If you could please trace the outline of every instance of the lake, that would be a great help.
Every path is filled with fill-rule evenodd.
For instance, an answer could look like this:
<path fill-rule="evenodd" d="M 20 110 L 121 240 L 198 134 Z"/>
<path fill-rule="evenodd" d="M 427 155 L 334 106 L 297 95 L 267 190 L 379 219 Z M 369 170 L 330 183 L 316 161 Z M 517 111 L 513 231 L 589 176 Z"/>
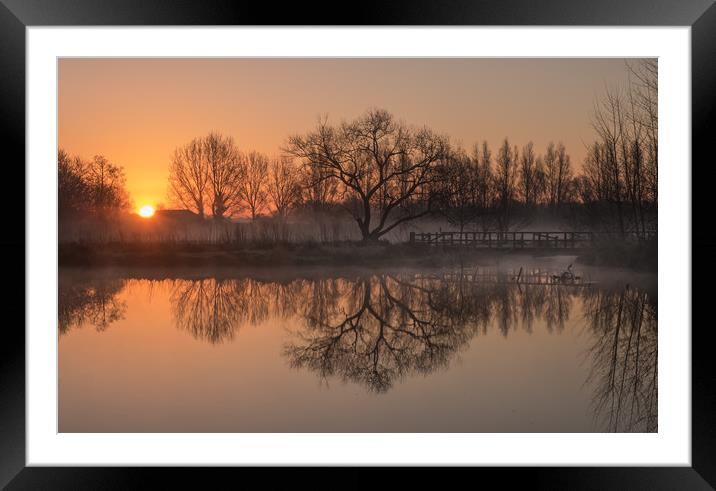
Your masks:
<path fill-rule="evenodd" d="M 656 275 L 575 266 L 576 280 L 557 280 L 569 259 L 527 260 L 498 265 L 422 270 L 300 269 L 243 271 L 194 269 L 151 270 L 59 268 L 59 432 L 657 432 L 658 350 Z"/>

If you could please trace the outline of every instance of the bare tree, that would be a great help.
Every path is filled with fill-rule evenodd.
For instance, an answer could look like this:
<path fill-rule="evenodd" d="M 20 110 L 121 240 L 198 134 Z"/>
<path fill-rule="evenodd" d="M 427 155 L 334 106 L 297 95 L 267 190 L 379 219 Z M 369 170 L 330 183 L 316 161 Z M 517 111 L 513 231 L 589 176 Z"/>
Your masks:
<path fill-rule="evenodd" d="M 606 172 L 609 192 L 609 199 L 615 206 L 617 213 L 619 231 L 623 234 L 625 230 L 625 223 L 623 207 L 624 198 L 623 179 L 619 158 L 619 148 L 621 144 L 623 118 L 622 97 L 621 92 L 617 90 L 607 90 L 603 98 L 595 109 L 593 125 L 602 142 L 604 163 L 603 167 Z"/>
<path fill-rule="evenodd" d="M 61 220 L 81 213 L 86 207 L 86 201 L 88 194 L 88 186 L 85 180 L 85 166 L 82 160 L 78 157 L 70 157 L 63 149 L 59 149 L 58 154 L 58 213 Z"/>
<path fill-rule="evenodd" d="M 222 219 L 233 215 L 238 209 L 240 201 L 238 187 L 243 174 L 239 159 L 239 153 L 232 138 L 213 132 L 204 137 L 196 138 L 175 150 L 169 170 L 169 196 L 174 203 L 195 212 L 203 218 L 208 211 L 214 219 Z"/>
<path fill-rule="evenodd" d="M 598 141 L 593 147 L 593 151 L 587 163 L 588 171 L 600 179 L 604 190 L 605 198 L 616 212 L 617 226 L 620 233 L 625 234 L 630 224 L 637 231 L 645 229 L 644 210 L 647 193 L 643 192 L 649 187 L 646 169 L 649 165 L 646 160 L 644 148 L 647 144 L 644 137 L 645 133 L 641 120 L 642 116 L 636 106 L 635 97 L 631 89 L 625 94 L 621 88 L 613 88 L 606 91 L 595 107 L 593 118 L 593 124 L 598 136 Z"/>
<path fill-rule="evenodd" d="M 547 198 L 547 176 L 543 156 L 538 154 L 535 164 L 535 170 L 533 194 L 534 204 L 544 204 Z"/>
<path fill-rule="evenodd" d="M 58 152 L 58 218 L 60 222 L 60 239 L 71 237 L 76 240 L 77 227 L 71 226 L 76 219 L 80 223 L 86 222 L 91 233 L 83 232 L 84 238 L 96 239 L 109 237 L 110 231 L 115 231 L 114 220 L 129 208 L 131 204 L 126 187 L 126 180 L 123 168 L 112 163 L 104 156 L 98 155 L 87 161 L 78 156 L 71 157 L 61 148 Z M 81 226 L 79 230 L 86 228 Z"/>
<path fill-rule="evenodd" d="M 505 231 L 509 230 L 512 216 L 512 203 L 515 197 L 518 153 L 517 147 L 511 148 L 508 140 L 506 137 L 498 152 L 494 177 L 496 198 L 496 205 L 498 216 L 498 226 L 500 231 Z"/>
<path fill-rule="evenodd" d="M 479 163 L 468 157 L 461 148 L 450 152 L 448 157 L 444 158 L 444 163 L 438 168 L 439 178 L 439 211 L 450 223 L 459 227 L 460 232 L 464 231 L 465 226 L 474 221 L 481 211 L 479 207 L 479 192 L 476 193 Z"/>
<path fill-rule="evenodd" d="M 301 190 L 299 181 L 300 177 L 297 169 L 293 161 L 290 157 L 283 156 L 272 160 L 270 170 L 267 188 L 268 197 L 278 216 L 285 217 L 291 208 L 299 201 Z"/>
<path fill-rule="evenodd" d="M 204 146 L 201 138 L 196 138 L 183 146 L 175 149 L 169 169 L 169 194 L 170 200 L 196 213 L 203 218 L 205 214 L 206 198 L 209 187 L 209 169 L 204 154 Z"/>
<path fill-rule="evenodd" d="M 635 63 L 628 63 L 630 74 L 629 84 L 626 90 L 620 87 L 608 88 L 595 105 L 592 123 L 599 139 L 591 145 L 584 169 L 595 192 L 595 198 L 600 202 L 589 204 L 592 209 L 599 207 L 606 210 L 604 224 L 609 226 L 616 220 L 618 230 L 623 234 L 628 230 L 644 236 L 656 223 L 657 193 L 658 125 L 657 112 L 657 60 L 641 60 Z M 611 211 L 600 204 L 609 203 Z"/>
<path fill-rule="evenodd" d="M 242 157 L 243 176 L 238 185 L 238 192 L 244 207 L 250 212 L 252 220 L 256 218 L 266 207 L 268 200 L 267 186 L 269 181 L 268 169 L 269 161 L 266 155 L 253 151 Z"/>
<path fill-rule="evenodd" d="M 567 199 L 568 195 L 569 185 L 572 178 L 571 162 L 564 146 L 561 142 L 555 147 L 554 143 L 550 141 L 544 159 L 547 196 L 547 200 L 550 206 L 557 208 Z"/>
<path fill-rule="evenodd" d="M 565 147 L 561 141 L 557 146 L 556 167 L 557 171 L 556 176 L 556 203 L 559 207 L 563 202 L 568 201 L 569 197 L 570 184 L 572 180 L 572 173 L 570 157 L 566 152 Z"/>
<path fill-rule="evenodd" d="M 633 63 L 627 63 L 630 74 L 628 97 L 629 101 L 626 134 L 628 152 L 625 159 L 624 170 L 626 192 L 631 205 L 635 230 L 643 235 L 651 225 L 647 223 L 650 212 L 655 211 L 658 194 L 657 176 L 658 172 L 658 95 L 657 90 L 658 76 L 656 59 L 646 59 Z"/>
<path fill-rule="evenodd" d="M 203 153 L 208 171 L 208 188 L 212 214 L 213 218 L 220 220 L 237 212 L 240 204 L 240 185 L 244 177 L 239 154 L 232 138 L 215 133 L 211 133 L 202 140 L 203 146 Z"/>
<path fill-rule="evenodd" d="M 658 188 L 657 181 L 658 167 L 658 59 L 643 59 L 633 63 L 627 62 L 628 67 L 633 78 L 630 82 L 630 96 L 632 103 L 632 118 L 642 129 L 647 149 L 645 153 L 644 185 L 646 189 L 646 199 L 653 203 L 657 202 Z"/>
<path fill-rule="evenodd" d="M 475 167 L 475 180 L 474 187 L 476 196 L 475 200 L 478 211 L 476 217 L 481 222 L 482 230 L 487 230 L 491 224 L 489 214 L 492 205 L 494 178 L 491 153 L 487 141 L 483 141 L 482 145 L 475 144 L 473 148 L 473 159 Z"/>
<path fill-rule="evenodd" d="M 539 189 L 540 171 L 539 166 L 542 162 L 537 159 L 534 152 L 533 143 L 529 142 L 523 149 L 519 165 L 519 179 L 520 193 L 524 203 L 528 207 L 534 206 L 538 198 Z"/>
<path fill-rule="evenodd" d="M 129 197 L 125 187 L 126 181 L 123 168 L 111 163 L 108 159 L 101 155 L 96 155 L 90 161 L 83 165 L 86 177 L 86 182 L 89 188 L 92 210 L 97 214 L 102 216 L 122 210 L 126 209 L 130 206 Z"/>
<path fill-rule="evenodd" d="M 326 120 L 319 121 L 316 129 L 303 136 L 289 137 L 286 152 L 321 169 L 318 179 L 338 182 L 345 209 L 349 212 L 359 227 L 363 240 L 376 240 L 401 224 L 425 215 L 431 211 L 430 186 L 434 179 L 434 169 L 444 156 L 448 146 L 447 138 L 435 134 L 427 128 L 413 129 L 399 122 L 388 111 L 378 109 L 369 111 L 354 121 L 345 122 L 338 126 L 330 126 Z"/>

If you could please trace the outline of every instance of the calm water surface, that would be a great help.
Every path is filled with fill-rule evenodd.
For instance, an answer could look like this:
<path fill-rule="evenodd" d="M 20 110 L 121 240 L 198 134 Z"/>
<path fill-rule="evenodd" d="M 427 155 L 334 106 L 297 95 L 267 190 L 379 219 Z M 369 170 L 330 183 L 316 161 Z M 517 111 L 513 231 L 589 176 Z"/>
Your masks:
<path fill-rule="evenodd" d="M 583 285 L 546 284 L 554 269 L 525 268 L 519 285 L 512 281 L 515 273 L 502 268 L 384 272 L 302 272 L 280 276 L 190 272 L 60 270 L 59 311 L 59 432 L 652 432 L 657 430 L 657 308 L 655 287 L 634 285 L 628 274 Z"/>

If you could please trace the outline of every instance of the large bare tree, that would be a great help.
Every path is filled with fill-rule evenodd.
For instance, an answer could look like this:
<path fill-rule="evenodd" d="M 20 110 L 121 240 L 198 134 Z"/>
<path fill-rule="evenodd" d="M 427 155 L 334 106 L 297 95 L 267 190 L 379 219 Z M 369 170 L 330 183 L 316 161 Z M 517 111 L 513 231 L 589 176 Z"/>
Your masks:
<path fill-rule="evenodd" d="M 338 182 L 343 200 L 343 205 L 357 223 L 363 240 L 377 240 L 401 224 L 425 215 L 431 211 L 430 188 L 435 176 L 434 170 L 448 148 L 447 138 L 437 135 L 427 128 L 415 129 L 397 121 L 389 112 L 374 108 L 355 120 L 335 126 L 329 125 L 326 119 L 319 121 L 315 129 L 304 135 L 290 136 L 286 149 L 287 153 L 302 159 L 305 163 L 321 170 L 318 179 Z"/>

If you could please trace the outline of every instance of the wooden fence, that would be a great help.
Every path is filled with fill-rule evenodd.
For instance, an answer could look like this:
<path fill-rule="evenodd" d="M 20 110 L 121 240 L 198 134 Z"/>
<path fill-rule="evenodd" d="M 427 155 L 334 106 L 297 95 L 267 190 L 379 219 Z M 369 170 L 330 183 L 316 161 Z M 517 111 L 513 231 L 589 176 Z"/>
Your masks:
<path fill-rule="evenodd" d="M 459 246 L 477 248 L 512 249 L 571 249 L 591 247 L 599 240 L 619 239 L 632 241 L 656 239 L 656 232 L 649 232 L 645 234 L 612 234 L 589 232 L 486 232 L 444 232 L 410 232 L 410 243 L 435 246 Z"/>

